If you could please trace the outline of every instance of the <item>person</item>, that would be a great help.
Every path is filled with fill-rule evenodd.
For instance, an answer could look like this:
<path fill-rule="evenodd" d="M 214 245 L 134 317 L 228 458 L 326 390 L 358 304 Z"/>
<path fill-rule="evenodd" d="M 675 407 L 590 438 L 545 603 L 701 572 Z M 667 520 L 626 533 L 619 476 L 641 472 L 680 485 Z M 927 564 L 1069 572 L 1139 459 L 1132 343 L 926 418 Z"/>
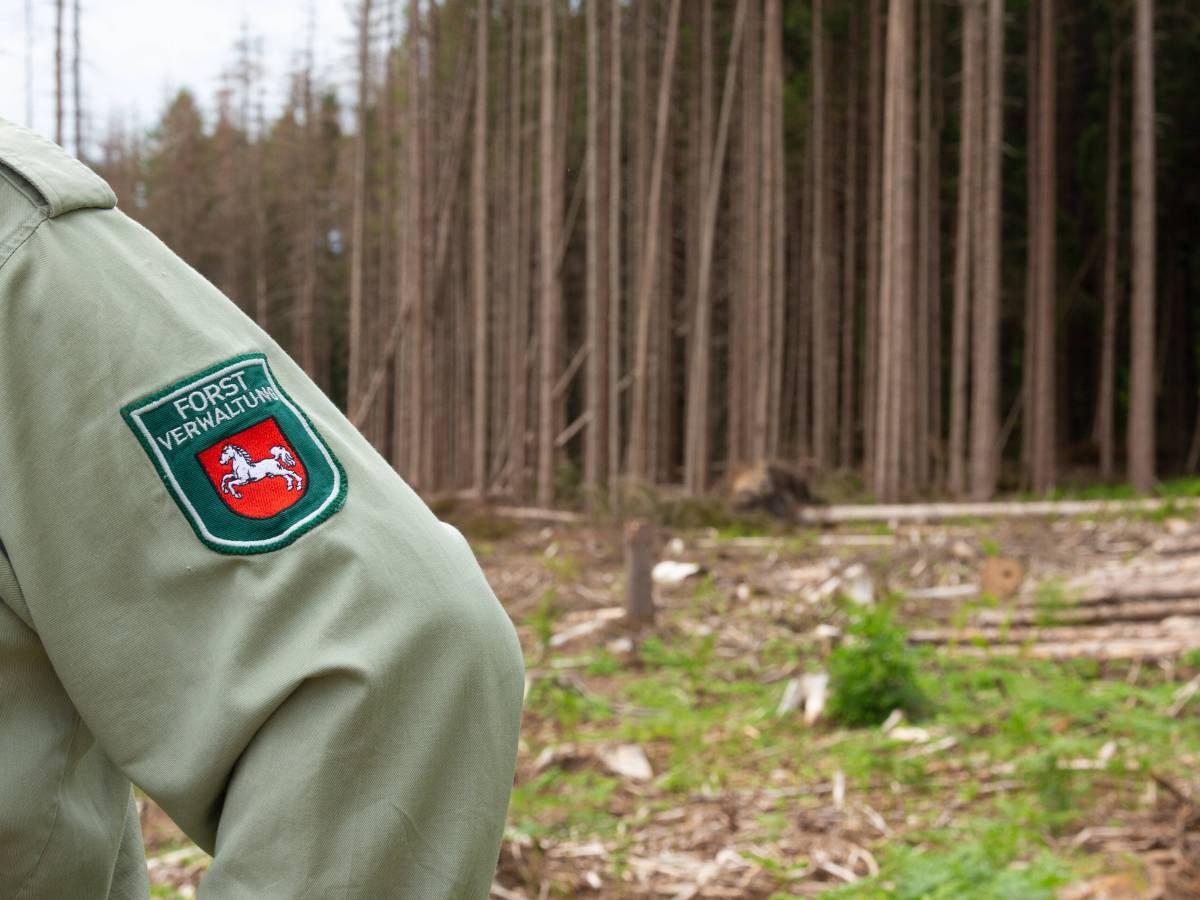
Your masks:
<path fill-rule="evenodd" d="M 56 146 L 23 128 L 0 120 L 0 842 L 0 897 L 9 900 L 126 900 L 148 896 L 148 878 L 132 782 L 153 799 L 212 860 L 197 894 L 209 900 L 400 898 L 461 900 L 489 894 L 512 784 L 524 686 L 523 663 L 515 632 L 461 535 L 438 519 L 285 353 L 220 293 L 120 210 L 106 182 Z"/>

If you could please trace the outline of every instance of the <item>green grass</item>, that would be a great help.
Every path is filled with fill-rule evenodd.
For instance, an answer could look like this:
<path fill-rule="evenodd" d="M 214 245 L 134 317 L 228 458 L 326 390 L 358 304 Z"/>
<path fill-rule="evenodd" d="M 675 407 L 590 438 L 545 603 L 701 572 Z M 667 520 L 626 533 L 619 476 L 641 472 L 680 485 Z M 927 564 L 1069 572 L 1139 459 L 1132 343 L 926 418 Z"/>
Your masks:
<path fill-rule="evenodd" d="M 516 788 L 510 823 L 524 832 L 562 839 L 607 838 L 629 848 L 641 819 L 631 818 L 631 807 L 644 817 L 697 798 L 765 788 L 828 784 L 838 770 L 845 774 L 848 797 L 885 804 L 899 801 L 908 812 L 900 818 L 890 809 L 889 821 L 902 830 L 872 847 L 881 868 L 879 877 L 830 893 L 830 897 L 1050 898 L 1059 885 L 1092 872 L 1101 861 L 1065 847 L 1061 840 L 1096 820 L 1099 798 L 1121 792 L 1105 816 L 1136 808 L 1150 770 L 1187 777 L 1200 754 L 1200 732 L 1193 719 L 1172 720 L 1162 715 L 1178 686 L 1148 667 L 1132 685 L 1120 673 L 1104 679 L 1096 663 L 966 659 L 922 654 L 914 658 L 915 674 L 931 701 L 923 726 L 958 743 L 940 752 L 913 756 L 911 745 L 889 739 L 876 728 L 805 727 L 796 716 L 775 716 L 784 682 L 763 683 L 764 666 L 822 666 L 793 642 L 775 640 L 760 648 L 757 661 L 723 656 L 711 638 L 661 636 L 642 641 L 637 662 L 627 669 L 604 650 L 591 651 L 583 670 L 604 677 L 593 696 L 549 678 L 535 682 L 526 705 L 540 727 L 526 729 L 533 756 L 548 744 L 573 740 L 583 760 L 574 771 L 554 767 Z M 788 883 L 807 861 L 769 854 L 770 847 L 796 825 L 798 808 L 828 805 L 828 797 L 812 797 L 747 811 L 739 826 L 750 831 L 778 879 L 778 898 L 788 897 Z M 652 761 L 656 778 L 629 801 L 621 781 L 587 758 L 586 747 L 620 742 L 641 744 Z M 1071 760 L 1094 760 L 1109 740 L 1118 747 L 1107 769 L 1076 771 L 1065 767 Z M 949 763 L 967 767 L 969 777 L 947 783 L 944 774 Z M 980 788 L 1000 778 L 1016 781 L 1016 788 L 992 793 Z M 937 819 L 951 802 L 957 811 L 949 823 Z M 1013 766 L 998 776 L 988 773 L 1001 764 Z"/>

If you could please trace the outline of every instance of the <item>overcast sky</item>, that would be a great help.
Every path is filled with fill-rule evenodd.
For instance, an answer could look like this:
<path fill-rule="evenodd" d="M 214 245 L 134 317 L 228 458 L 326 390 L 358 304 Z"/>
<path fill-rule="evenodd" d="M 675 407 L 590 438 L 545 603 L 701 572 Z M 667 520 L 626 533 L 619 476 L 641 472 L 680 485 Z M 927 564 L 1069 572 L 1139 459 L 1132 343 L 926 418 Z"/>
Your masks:
<path fill-rule="evenodd" d="M 82 27 L 84 104 L 93 137 L 116 115 L 144 128 L 155 121 L 170 96 L 183 85 L 193 89 L 207 111 L 244 24 L 263 41 L 268 96 L 274 104 L 281 98 L 288 70 L 305 44 L 310 12 L 315 18 L 315 51 L 319 74 L 346 89 L 352 82 L 353 29 L 347 0 L 82 0 Z M 0 117 L 31 126 L 51 138 L 53 129 L 55 4 L 51 0 L 0 0 Z M 31 7 L 33 16 L 33 122 L 28 122 L 26 61 L 27 11 Z M 73 0 L 68 0 L 65 59 L 69 74 Z M 74 148 L 68 99 L 66 130 L 68 146 Z"/>

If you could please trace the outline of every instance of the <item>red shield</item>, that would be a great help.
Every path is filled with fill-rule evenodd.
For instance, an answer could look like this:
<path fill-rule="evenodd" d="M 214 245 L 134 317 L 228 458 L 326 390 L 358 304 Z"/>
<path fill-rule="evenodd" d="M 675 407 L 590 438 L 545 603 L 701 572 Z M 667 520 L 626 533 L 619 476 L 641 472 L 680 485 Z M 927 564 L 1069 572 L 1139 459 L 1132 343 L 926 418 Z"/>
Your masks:
<path fill-rule="evenodd" d="M 283 434 L 275 418 L 271 417 L 232 435 L 225 437 L 197 454 L 197 458 L 221 499 L 236 513 L 254 519 L 271 518 L 298 502 L 308 488 L 307 473 L 295 450 Z"/>

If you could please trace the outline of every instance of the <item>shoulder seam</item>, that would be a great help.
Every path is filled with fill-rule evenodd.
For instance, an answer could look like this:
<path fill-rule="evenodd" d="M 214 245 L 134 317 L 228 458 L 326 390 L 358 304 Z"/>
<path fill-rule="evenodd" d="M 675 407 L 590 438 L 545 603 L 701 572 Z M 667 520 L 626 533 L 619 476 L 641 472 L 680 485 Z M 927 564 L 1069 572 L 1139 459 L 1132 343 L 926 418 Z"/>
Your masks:
<path fill-rule="evenodd" d="M 14 229 L 0 245 L 0 273 L 12 257 L 49 217 L 44 209 L 35 207 L 33 211 Z"/>

